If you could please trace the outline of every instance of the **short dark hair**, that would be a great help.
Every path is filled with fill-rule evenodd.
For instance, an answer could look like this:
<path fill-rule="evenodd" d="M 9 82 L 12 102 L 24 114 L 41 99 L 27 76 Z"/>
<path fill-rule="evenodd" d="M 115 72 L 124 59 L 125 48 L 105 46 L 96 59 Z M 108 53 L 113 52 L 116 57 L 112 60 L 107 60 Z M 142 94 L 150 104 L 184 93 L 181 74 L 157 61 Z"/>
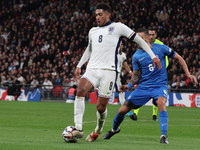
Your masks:
<path fill-rule="evenodd" d="M 149 32 L 148 31 L 146 28 L 140 28 L 136 30 L 136 33 L 139 33 L 144 32 L 146 36 L 149 36 Z"/>
<path fill-rule="evenodd" d="M 123 38 L 122 43 L 125 47 L 126 46 L 126 42 Z"/>
<path fill-rule="evenodd" d="M 154 28 L 150 28 L 147 30 L 154 31 L 155 31 L 156 35 L 157 34 L 157 30 Z"/>
<path fill-rule="evenodd" d="M 96 7 L 96 9 L 103 9 L 103 11 L 107 11 L 107 12 L 111 13 L 111 8 L 108 4 L 104 3 L 99 3 Z"/>

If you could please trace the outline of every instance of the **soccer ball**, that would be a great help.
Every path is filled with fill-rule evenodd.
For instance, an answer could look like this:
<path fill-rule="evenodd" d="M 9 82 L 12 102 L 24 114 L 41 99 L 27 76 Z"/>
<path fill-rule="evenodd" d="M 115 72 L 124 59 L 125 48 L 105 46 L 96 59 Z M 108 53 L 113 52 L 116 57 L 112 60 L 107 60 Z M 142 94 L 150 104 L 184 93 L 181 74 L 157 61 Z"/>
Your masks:
<path fill-rule="evenodd" d="M 76 142 L 80 139 L 77 137 L 64 137 L 65 134 L 71 133 L 74 129 L 76 127 L 72 126 L 70 126 L 66 127 L 63 131 L 62 136 L 65 142 Z"/>

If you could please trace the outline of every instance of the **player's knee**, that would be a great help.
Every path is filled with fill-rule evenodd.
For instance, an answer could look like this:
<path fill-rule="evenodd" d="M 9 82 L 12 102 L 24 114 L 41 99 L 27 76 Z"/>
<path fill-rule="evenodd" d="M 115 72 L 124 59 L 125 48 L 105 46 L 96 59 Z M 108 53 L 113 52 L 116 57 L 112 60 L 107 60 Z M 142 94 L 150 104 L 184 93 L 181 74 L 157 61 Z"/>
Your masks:
<path fill-rule="evenodd" d="M 165 101 L 161 100 L 159 101 L 157 101 L 157 106 L 160 112 L 161 111 L 165 111 L 166 109 L 165 105 Z"/>
<path fill-rule="evenodd" d="M 157 106 L 160 107 L 164 105 L 163 101 L 157 101 Z"/>
<path fill-rule="evenodd" d="M 77 92 L 77 94 L 76 95 L 80 97 L 81 95 L 81 97 L 85 97 L 86 93 L 86 89 L 83 87 L 78 87 Z"/>
<path fill-rule="evenodd" d="M 106 110 L 106 106 L 102 105 L 97 105 L 96 107 L 98 112 L 101 114 L 105 112 Z"/>
<path fill-rule="evenodd" d="M 124 116 L 127 112 L 124 110 L 120 109 L 118 112 L 118 114 Z"/>

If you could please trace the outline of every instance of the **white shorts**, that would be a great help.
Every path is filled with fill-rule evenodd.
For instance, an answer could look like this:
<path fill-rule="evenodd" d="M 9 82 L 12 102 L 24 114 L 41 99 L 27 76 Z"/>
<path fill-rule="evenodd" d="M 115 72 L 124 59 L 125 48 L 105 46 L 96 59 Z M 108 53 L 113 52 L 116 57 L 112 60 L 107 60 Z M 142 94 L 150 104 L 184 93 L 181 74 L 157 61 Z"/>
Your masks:
<path fill-rule="evenodd" d="M 113 89 L 115 84 L 116 75 L 116 71 L 101 69 L 93 69 L 89 68 L 91 69 L 86 69 L 86 71 L 82 77 L 83 78 L 87 79 L 94 87 L 94 89 L 98 88 L 98 95 L 101 97 L 110 98 L 112 94 Z"/>
<path fill-rule="evenodd" d="M 116 92 L 119 92 L 121 90 L 119 89 L 122 84 L 121 85 L 120 73 L 118 73 L 116 81 L 115 88 Z"/>

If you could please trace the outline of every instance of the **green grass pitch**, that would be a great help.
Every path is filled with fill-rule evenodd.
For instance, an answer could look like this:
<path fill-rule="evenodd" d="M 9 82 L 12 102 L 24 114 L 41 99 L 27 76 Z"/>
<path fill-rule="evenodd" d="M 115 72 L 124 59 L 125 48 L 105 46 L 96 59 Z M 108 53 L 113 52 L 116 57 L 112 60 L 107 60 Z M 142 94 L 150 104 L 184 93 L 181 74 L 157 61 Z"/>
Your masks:
<path fill-rule="evenodd" d="M 132 149 L 137 150 L 163 150 L 196 150 L 200 149 L 200 108 L 167 107 L 169 119 L 168 134 L 169 145 L 159 143 L 160 135 L 160 127 L 158 121 L 152 121 L 152 106 L 143 106 L 140 110 L 138 118 L 138 121 L 132 121 L 129 117 L 125 117 L 124 121 L 121 125 L 121 132 L 112 137 L 110 140 L 102 140 L 101 138 L 106 132 L 112 128 L 112 122 L 115 115 L 120 106 L 118 105 L 108 105 L 108 117 L 107 117 L 103 132 L 95 142 L 91 143 L 85 141 L 86 136 L 93 131 L 96 125 L 96 106 L 93 104 L 86 104 L 83 127 L 85 136 L 76 143 L 65 143 L 61 136 L 62 132 L 66 126 L 73 125 L 73 104 L 69 104 L 58 102 L 18 102 L 0 101 L 0 150 L 59 150 L 63 149 L 82 150 L 93 150 L 91 149 L 100 150 L 128 150 Z"/>

